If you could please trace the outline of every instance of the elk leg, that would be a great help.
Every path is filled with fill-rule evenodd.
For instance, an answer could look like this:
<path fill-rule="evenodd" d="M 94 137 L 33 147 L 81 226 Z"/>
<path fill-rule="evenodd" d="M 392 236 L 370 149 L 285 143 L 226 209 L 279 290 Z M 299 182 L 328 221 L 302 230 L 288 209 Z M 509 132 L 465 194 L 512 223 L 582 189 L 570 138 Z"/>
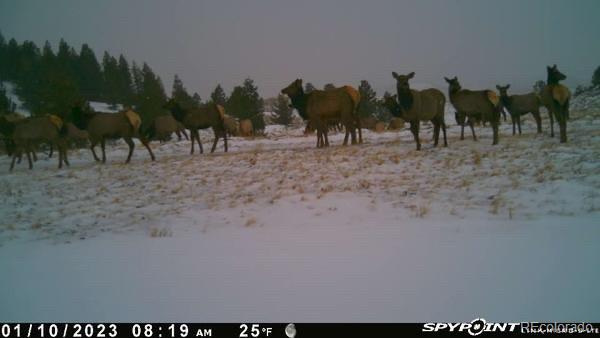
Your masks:
<path fill-rule="evenodd" d="M 512 130 L 512 135 L 514 136 L 516 133 L 516 117 L 511 114 Z"/>
<path fill-rule="evenodd" d="M 203 147 L 200 139 L 199 132 L 197 129 L 196 133 L 196 137 L 198 145 L 200 150 L 200 154 L 203 154 Z"/>
<path fill-rule="evenodd" d="M 521 135 L 522 134 L 521 129 L 521 117 L 519 114 L 517 117 L 517 122 L 519 135 Z"/>
<path fill-rule="evenodd" d="M 70 163 L 69 163 L 67 154 L 68 148 L 66 144 L 64 144 L 61 146 L 63 150 L 63 159 L 64 163 L 68 166 L 70 166 Z"/>
<path fill-rule="evenodd" d="M 350 132 L 351 138 L 351 144 L 355 145 L 355 144 L 359 143 L 357 142 L 356 129 L 354 128 L 352 128 Z"/>
<path fill-rule="evenodd" d="M 473 140 L 476 141 L 477 141 L 477 139 L 474 129 L 474 123 L 473 119 L 469 118 L 469 125 L 472 132 Z"/>
<path fill-rule="evenodd" d="M 53 154 L 53 150 L 54 148 L 52 144 L 50 144 L 50 148 L 48 158 L 52 158 Z"/>
<path fill-rule="evenodd" d="M 444 140 L 444 146 L 446 147 L 448 146 L 446 134 L 446 129 L 445 120 L 444 122 L 442 119 L 441 124 Z"/>
<path fill-rule="evenodd" d="M 349 128 L 346 125 L 345 135 L 343 143 L 343 146 L 346 146 L 348 142 L 348 138 L 350 134 Z M 351 143 L 354 144 L 354 143 L 355 142 Z"/>
<path fill-rule="evenodd" d="M 92 152 L 94 158 L 96 162 L 99 162 L 100 160 L 95 152 L 95 149 L 94 149 L 97 143 L 98 142 L 92 141 L 91 140 L 91 144 L 90 148 Z"/>
<path fill-rule="evenodd" d="M 557 118 L 560 130 L 560 143 L 566 143 L 567 141 L 566 126 L 567 114 L 566 112 L 561 116 L 557 114 Z"/>
<path fill-rule="evenodd" d="M 62 167 L 63 157 L 63 153 L 61 148 L 58 148 L 58 169 L 61 169 Z"/>
<path fill-rule="evenodd" d="M 493 132 L 493 145 L 499 144 L 498 143 L 498 129 L 499 121 L 497 120 L 493 121 L 491 121 Z"/>
<path fill-rule="evenodd" d="M 145 146 L 149 153 L 152 161 L 155 161 L 155 157 L 149 145 L 149 140 L 145 138 L 141 138 L 140 140 L 144 146 Z"/>
<path fill-rule="evenodd" d="M 103 164 L 104 163 L 106 162 L 105 147 L 105 140 L 103 137 L 101 140 L 102 159 Z"/>
<path fill-rule="evenodd" d="M 215 151 L 216 147 L 219 137 L 216 131 L 215 131 L 214 135 L 214 139 L 213 144 L 211 148 L 211 153 L 213 153 Z"/>
<path fill-rule="evenodd" d="M 14 168 L 15 162 L 17 158 L 17 152 L 14 152 L 12 158 L 11 164 L 9 170 L 9 172 L 12 172 L 13 168 Z M 20 156 L 20 152 L 19 155 Z M 20 159 L 20 157 L 18 158 Z"/>
<path fill-rule="evenodd" d="M 420 122 L 419 121 L 413 122 L 415 121 L 411 121 L 410 124 L 410 128 L 413 135 L 414 139 L 416 143 L 416 149 L 419 150 L 421 149 L 421 145 L 419 141 L 419 135 L 418 137 L 419 131 L 419 126 Z"/>
<path fill-rule="evenodd" d="M 194 130 L 190 130 L 191 144 L 191 152 L 190 154 L 194 155 L 194 146 L 196 131 Z"/>
<path fill-rule="evenodd" d="M 26 151 L 26 153 L 28 161 L 29 168 L 30 170 L 34 168 L 33 167 L 31 155 L 31 151 L 29 147 L 30 146 L 27 146 Z"/>
<path fill-rule="evenodd" d="M 437 147 L 439 139 L 440 125 L 439 121 L 432 121 L 434 125 L 434 131 L 433 135 L 434 141 L 434 147 Z"/>
<path fill-rule="evenodd" d="M 359 140 L 359 144 L 362 144 L 363 142 L 361 127 L 361 124 L 359 119 L 357 123 L 357 124 Z"/>
<path fill-rule="evenodd" d="M 31 151 L 32 157 L 34 162 L 37 162 L 37 156 L 35 152 L 33 151 Z"/>
<path fill-rule="evenodd" d="M 134 144 L 133 140 L 129 137 L 123 139 L 125 139 L 125 141 L 129 147 L 129 151 L 128 156 L 125 163 L 129 163 L 132 156 L 135 144 Z"/>
<path fill-rule="evenodd" d="M 186 140 L 189 140 L 189 138 L 186 131 L 184 130 L 186 129 L 182 129 L 181 132 L 184 136 Z"/>
<path fill-rule="evenodd" d="M 553 116 L 553 112 L 549 109 L 548 108 L 550 123 L 551 137 L 554 137 L 554 130 L 553 125 L 554 121 Z"/>
<path fill-rule="evenodd" d="M 535 112 L 533 112 L 534 117 L 536 122 L 537 128 L 537 133 L 542 133 L 541 124 L 541 119 L 539 111 Z"/>
<path fill-rule="evenodd" d="M 321 137 L 321 132 L 318 128 L 317 130 L 317 143 L 316 147 L 319 148 L 321 147 L 321 143 L 320 143 L 322 135 Z"/>

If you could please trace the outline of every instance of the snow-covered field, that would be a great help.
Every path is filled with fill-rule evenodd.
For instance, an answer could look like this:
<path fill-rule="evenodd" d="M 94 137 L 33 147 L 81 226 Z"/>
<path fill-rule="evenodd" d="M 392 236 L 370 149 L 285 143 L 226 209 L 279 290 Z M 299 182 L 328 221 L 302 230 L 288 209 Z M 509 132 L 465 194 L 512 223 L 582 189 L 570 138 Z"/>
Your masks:
<path fill-rule="evenodd" d="M 138 144 L 130 165 L 124 165 L 126 146 L 121 142 L 107 148 L 108 164 L 95 164 L 88 149 L 70 152 L 71 168 L 58 170 L 56 160 L 42 156 L 30 172 L 23 163 L 8 174 L 9 158 L 0 158 L 0 260 L 0 321 L 282 321 L 387 321 L 470 320 L 478 316 L 494 321 L 600 321 L 600 111 L 583 113 L 572 111 L 567 145 L 549 137 L 547 114 L 543 114 L 544 133 L 537 136 L 532 116 L 524 117 L 523 136 L 510 136 L 511 124 L 503 123 L 499 145 L 491 146 L 491 128 L 477 128 L 479 141 L 459 140 L 460 129 L 448 115 L 449 147 L 432 148 L 430 127 L 422 127 L 423 151 L 417 152 L 409 131 L 364 134 L 364 145 L 341 147 L 342 134 L 334 135 L 331 148 L 315 149 L 315 136 L 303 137 L 301 129 L 269 128 L 266 138 L 230 140 L 230 153 L 222 153 L 222 142 L 215 154 L 189 155 L 189 141 L 152 145 L 158 161 L 150 162 L 147 152 Z M 203 132 L 204 150 L 211 148 L 212 134 Z"/>

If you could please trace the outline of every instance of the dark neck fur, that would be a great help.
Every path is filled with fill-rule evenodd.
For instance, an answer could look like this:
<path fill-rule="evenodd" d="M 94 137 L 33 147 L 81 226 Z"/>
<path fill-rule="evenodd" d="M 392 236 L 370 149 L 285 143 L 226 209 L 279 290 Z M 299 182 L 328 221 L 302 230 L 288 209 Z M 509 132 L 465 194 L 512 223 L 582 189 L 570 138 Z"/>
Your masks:
<path fill-rule="evenodd" d="M 290 98 L 291 100 L 292 105 L 298 112 L 301 117 L 305 120 L 308 118 L 306 111 L 306 104 L 307 102 L 308 94 L 305 94 L 302 89 L 298 94 Z"/>
<path fill-rule="evenodd" d="M 413 100 L 413 95 L 410 89 L 411 88 L 405 88 L 401 89 L 398 89 L 398 99 L 400 107 L 400 109 L 405 111 L 411 109 L 414 99 Z"/>

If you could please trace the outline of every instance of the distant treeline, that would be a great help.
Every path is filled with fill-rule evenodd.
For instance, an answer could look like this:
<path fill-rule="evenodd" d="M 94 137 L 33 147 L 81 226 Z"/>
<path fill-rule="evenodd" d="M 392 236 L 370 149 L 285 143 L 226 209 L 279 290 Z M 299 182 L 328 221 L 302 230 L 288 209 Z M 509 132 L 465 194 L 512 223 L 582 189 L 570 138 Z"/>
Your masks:
<path fill-rule="evenodd" d="M 53 114 L 67 118 L 73 104 L 79 102 L 100 101 L 115 105 L 120 104 L 134 107 L 141 114 L 144 121 L 151 121 L 156 116 L 166 113 L 162 106 L 168 99 L 161 79 L 146 62 L 140 66 L 134 61 L 130 63 L 122 53 L 118 58 L 105 51 L 100 62 L 89 44 L 83 44 L 78 52 L 64 40 L 60 41 L 56 52 L 47 40 L 41 50 L 33 41 L 25 41 L 19 44 L 14 38 L 7 41 L 0 32 L 0 81 L 7 81 L 15 84 L 15 94 L 23 101 L 23 107 L 34 115 Z M 262 116 L 263 102 L 252 79 L 246 79 L 241 86 L 236 86 L 228 98 L 221 85 L 217 85 L 209 99 L 224 106 L 228 114 L 238 118 L 251 118 L 256 129 L 264 129 L 264 122 Z M 204 104 L 197 93 L 190 95 L 185 88 L 180 78 L 175 74 L 171 96 L 187 108 Z M 7 96 L 6 89 L 0 86 L 0 113 L 10 112 L 19 109 Z"/>

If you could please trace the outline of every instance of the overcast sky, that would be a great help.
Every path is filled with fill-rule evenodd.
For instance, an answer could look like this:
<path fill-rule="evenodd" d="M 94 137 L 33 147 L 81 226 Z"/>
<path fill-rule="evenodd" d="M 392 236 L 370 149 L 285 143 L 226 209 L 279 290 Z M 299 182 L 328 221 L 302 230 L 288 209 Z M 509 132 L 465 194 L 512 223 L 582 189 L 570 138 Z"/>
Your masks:
<path fill-rule="evenodd" d="M 368 79 L 381 96 L 383 90 L 395 90 L 391 71 L 402 73 L 416 71 L 415 86 L 436 86 L 446 90 L 443 76 L 458 76 L 464 87 L 475 89 L 509 83 L 517 90 L 529 90 L 536 79 L 545 79 L 545 65 L 556 63 L 568 78 L 567 85 L 589 83 L 593 70 L 600 65 L 600 0 L 521 0 L 467 1 L 461 0 L 401 1 L 355 0 L 333 1 L 324 0 L 180 1 L 125 1 L 121 0 L 99 1 L 18 1 L 0 0 L 0 30 L 6 39 L 32 40 L 40 46 L 48 39 L 56 50 L 60 37 L 78 49 L 87 41 L 100 59 L 104 49 L 115 55 L 122 53 L 129 59 L 148 63 L 161 77 L 169 93 L 174 73 L 179 74 L 190 92 L 197 91 L 205 99 L 219 82 L 228 92 L 247 77 L 254 78 L 263 96 L 274 96 L 295 78 L 302 78 L 320 87 L 327 83 L 357 85 L 361 79 Z"/>

